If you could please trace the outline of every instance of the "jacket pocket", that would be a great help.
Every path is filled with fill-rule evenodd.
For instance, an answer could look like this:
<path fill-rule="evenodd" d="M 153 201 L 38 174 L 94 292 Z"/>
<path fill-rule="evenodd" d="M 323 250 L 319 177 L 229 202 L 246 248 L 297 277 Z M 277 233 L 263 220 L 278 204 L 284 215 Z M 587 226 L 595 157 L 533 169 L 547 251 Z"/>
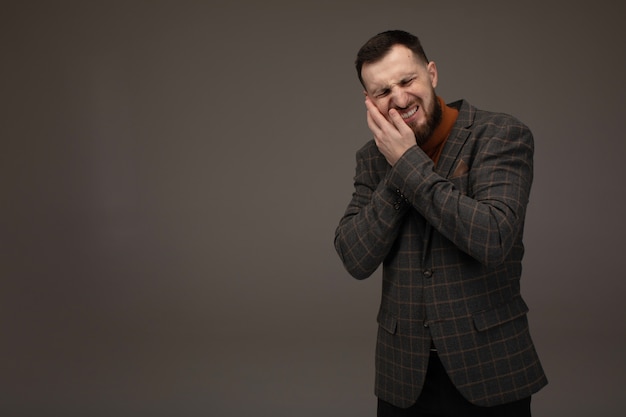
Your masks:
<path fill-rule="evenodd" d="M 524 300 L 520 297 L 516 297 L 506 304 L 501 305 L 495 308 L 474 313 L 473 316 L 474 325 L 478 331 L 483 331 L 510 321 L 525 315 L 529 310 Z"/>
<path fill-rule="evenodd" d="M 384 310 L 380 310 L 377 317 L 377 321 L 381 328 L 382 328 L 391 334 L 395 334 L 397 329 L 397 318 Z"/>
<path fill-rule="evenodd" d="M 454 185 L 454 187 L 464 195 L 469 195 L 469 175 L 470 174 L 466 173 L 462 175 L 457 177 L 447 179 Z"/>

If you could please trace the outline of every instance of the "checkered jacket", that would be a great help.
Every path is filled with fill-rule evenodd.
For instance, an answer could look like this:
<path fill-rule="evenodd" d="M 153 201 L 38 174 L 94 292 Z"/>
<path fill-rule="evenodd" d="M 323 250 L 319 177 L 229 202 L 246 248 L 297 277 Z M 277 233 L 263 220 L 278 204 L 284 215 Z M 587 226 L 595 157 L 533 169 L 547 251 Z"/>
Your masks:
<path fill-rule="evenodd" d="M 542 388 L 547 382 L 529 333 L 527 317 L 528 308 L 520 294 L 521 262 L 524 250 L 522 240 L 525 214 L 533 175 L 533 138 L 529 129 L 513 117 L 504 114 L 482 111 L 462 100 L 449 105 L 460 111 L 436 167 L 417 145 L 408 150 L 391 168 L 372 140 L 358 151 L 353 196 L 336 230 L 335 247 L 347 270 L 357 279 L 367 278 L 383 263 L 383 279 L 376 352 L 376 396 L 399 407 L 408 407 L 416 401 L 423 386 L 431 343 L 435 346 L 449 377 L 463 396 L 479 406 L 492 406 L 517 400 L 528 396 Z"/>

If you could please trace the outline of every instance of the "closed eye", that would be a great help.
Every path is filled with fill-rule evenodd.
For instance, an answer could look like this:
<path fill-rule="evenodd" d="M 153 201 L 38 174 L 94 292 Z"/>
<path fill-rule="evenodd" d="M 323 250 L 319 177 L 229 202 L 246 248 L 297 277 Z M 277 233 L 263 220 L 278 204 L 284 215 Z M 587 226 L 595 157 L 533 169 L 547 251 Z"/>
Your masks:
<path fill-rule="evenodd" d="M 382 98 L 389 94 L 390 90 L 388 89 L 384 89 L 386 90 L 382 90 L 376 93 L 375 96 L 377 98 Z"/>

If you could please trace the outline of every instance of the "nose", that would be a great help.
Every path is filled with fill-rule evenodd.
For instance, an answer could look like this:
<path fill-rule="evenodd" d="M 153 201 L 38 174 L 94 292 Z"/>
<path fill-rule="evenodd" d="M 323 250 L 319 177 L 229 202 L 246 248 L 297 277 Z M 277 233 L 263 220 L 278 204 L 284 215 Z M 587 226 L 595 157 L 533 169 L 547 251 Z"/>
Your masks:
<path fill-rule="evenodd" d="M 409 104 L 409 100 L 408 95 L 401 87 L 396 86 L 391 92 L 391 104 L 396 107 L 401 108 L 405 108 Z"/>

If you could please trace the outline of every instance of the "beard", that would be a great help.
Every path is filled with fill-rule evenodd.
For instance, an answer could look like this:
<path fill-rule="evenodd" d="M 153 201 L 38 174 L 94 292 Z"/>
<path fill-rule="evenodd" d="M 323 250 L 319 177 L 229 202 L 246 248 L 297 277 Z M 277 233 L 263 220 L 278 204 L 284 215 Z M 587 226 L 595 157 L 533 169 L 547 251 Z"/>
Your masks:
<path fill-rule="evenodd" d="M 425 110 L 426 118 L 426 124 L 419 126 L 411 126 L 416 138 L 416 143 L 420 146 L 425 144 L 441 121 L 442 117 L 442 110 L 440 102 L 433 89 L 432 93 L 433 101 L 431 108 Z"/>

